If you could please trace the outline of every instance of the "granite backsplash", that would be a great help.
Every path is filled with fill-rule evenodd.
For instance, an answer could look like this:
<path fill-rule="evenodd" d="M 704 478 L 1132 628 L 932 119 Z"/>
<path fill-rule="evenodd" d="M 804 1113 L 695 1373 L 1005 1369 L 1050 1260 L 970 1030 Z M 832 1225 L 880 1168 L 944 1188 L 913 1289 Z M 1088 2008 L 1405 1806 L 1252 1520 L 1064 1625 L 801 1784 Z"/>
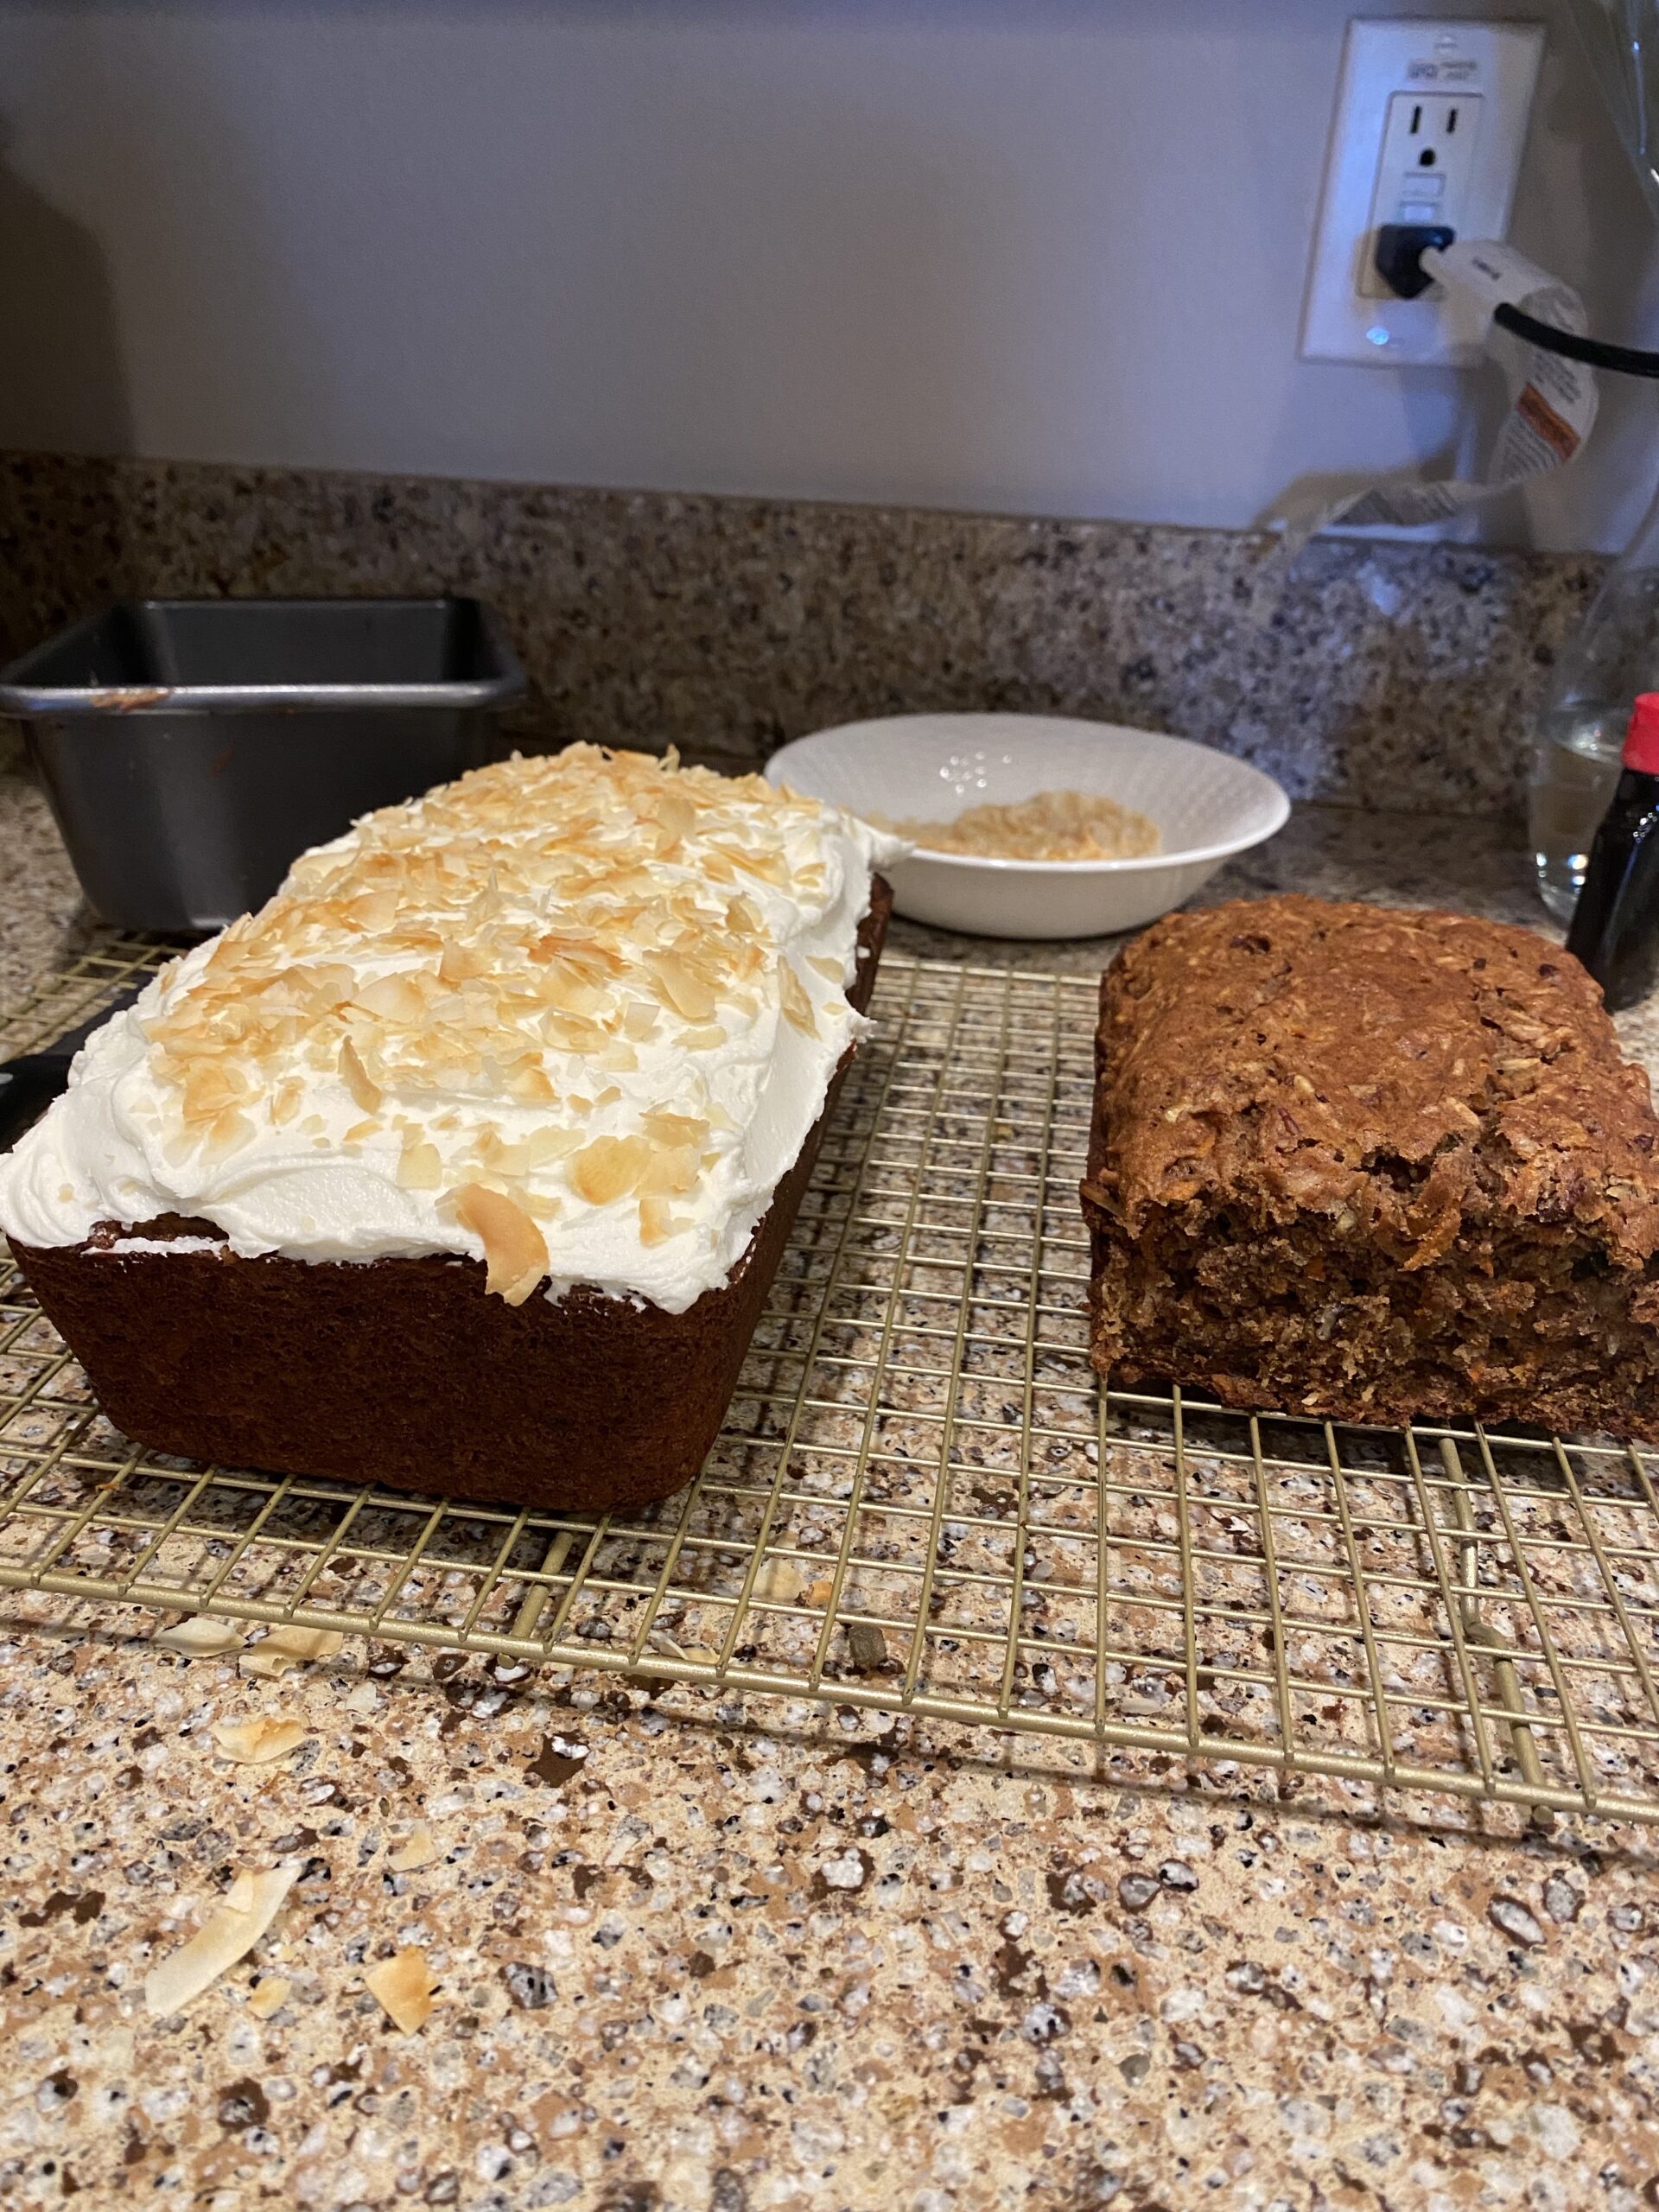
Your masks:
<path fill-rule="evenodd" d="M 1602 573 L 1597 557 L 1352 541 L 1316 542 L 1293 561 L 1274 538 L 1249 532 L 306 470 L 12 454 L 0 456 L 0 651 L 9 658 L 100 600 L 124 594 L 478 593 L 498 607 L 532 680 L 512 738 L 543 748 L 579 739 L 682 749 L 726 765 L 755 765 L 786 739 L 839 721 L 909 710 L 993 709 L 1072 714 L 1168 729 L 1225 747 L 1277 774 L 1294 797 L 1372 807 L 1473 813 L 1513 810 L 1522 793 L 1529 723 L 1554 661 Z"/>

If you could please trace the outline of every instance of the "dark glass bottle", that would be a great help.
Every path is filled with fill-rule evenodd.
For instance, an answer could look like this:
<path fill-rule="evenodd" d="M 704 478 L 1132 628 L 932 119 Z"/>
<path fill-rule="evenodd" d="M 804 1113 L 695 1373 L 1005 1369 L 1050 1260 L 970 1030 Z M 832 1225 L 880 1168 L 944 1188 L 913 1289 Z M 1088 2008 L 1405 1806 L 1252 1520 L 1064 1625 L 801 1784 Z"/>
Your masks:
<path fill-rule="evenodd" d="M 1618 1011 L 1643 998 L 1659 980 L 1659 692 L 1639 694 L 1629 721 L 1621 757 L 1621 771 L 1610 806 L 1597 832 L 1567 939 L 1567 948 L 1601 985 L 1608 1008 Z"/>

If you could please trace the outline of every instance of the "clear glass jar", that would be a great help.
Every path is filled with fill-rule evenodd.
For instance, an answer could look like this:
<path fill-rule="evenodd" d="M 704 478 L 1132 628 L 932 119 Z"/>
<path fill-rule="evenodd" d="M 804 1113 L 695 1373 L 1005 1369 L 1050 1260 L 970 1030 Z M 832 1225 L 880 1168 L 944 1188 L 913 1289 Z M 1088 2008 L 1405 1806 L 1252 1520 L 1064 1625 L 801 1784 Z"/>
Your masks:
<path fill-rule="evenodd" d="M 1581 624 L 1560 658 L 1548 698 L 1539 717 L 1529 785 L 1529 830 L 1540 894 L 1548 909 L 1562 921 L 1569 920 L 1582 885 L 1592 842 L 1618 780 L 1621 748 L 1633 701 L 1638 693 L 1659 690 L 1659 497 L 1658 493 L 1630 544 L 1609 572 Z"/>

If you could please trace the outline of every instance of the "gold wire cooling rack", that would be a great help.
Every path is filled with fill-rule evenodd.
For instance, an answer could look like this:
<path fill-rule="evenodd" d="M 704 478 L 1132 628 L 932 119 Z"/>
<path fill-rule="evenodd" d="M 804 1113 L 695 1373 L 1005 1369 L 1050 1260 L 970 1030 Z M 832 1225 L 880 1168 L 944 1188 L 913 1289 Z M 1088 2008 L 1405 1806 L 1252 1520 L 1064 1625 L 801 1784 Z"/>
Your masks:
<path fill-rule="evenodd" d="M 722 1434 L 696 1483 L 658 1509 L 604 1518 L 469 1504 L 172 1460 L 133 1448 L 101 1418 L 77 1366 L 12 1271 L 0 1270 L 0 1586 L 494 1655 L 498 1663 L 580 1668 L 902 1712 L 1205 1763 L 1333 1776 L 1361 1792 L 1422 1789 L 1534 1808 L 1659 1821 L 1659 1506 L 1652 1455 L 1633 1447 L 1452 1427 L 1382 1431 L 1235 1413 L 1189 1395 L 1101 1389 L 1085 1353 L 1086 1245 L 1077 1199 L 1090 1109 L 1095 991 L 1090 982 L 889 957 L 877 987 L 878 1033 L 855 1064 Z M 172 949 L 146 939 L 105 938 L 0 1024 L 0 1051 L 25 1049 L 70 1024 Z"/>

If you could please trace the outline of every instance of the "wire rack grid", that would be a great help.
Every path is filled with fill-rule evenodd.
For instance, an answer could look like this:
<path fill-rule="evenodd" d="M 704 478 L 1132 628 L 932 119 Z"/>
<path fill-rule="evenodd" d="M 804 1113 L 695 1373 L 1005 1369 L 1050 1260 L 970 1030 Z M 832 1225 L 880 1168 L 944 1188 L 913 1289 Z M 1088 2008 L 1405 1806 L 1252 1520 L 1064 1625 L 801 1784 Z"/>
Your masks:
<path fill-rule="evenodd" d="M 878 980 L 875 1033 L 855 1062 L 722 1433 L 696 1482 L 659 1508 L 605 1518 L 487 1506 L 173 1460 L 133 1447 L 100 1416 L 81 1372 L 11 1268 L 0 1268 L 0 1586 L 493 1655 L 498 1669 L 556 1665 L 870 1707 L 1217 1764 L 1605 1816 L 1659 1821 L 1659 1505 L 1652 1454 L 1633 1446 L 1452 1427 L 1374 1430 L 1229 1410 L 1192 1395 L 1105 1389 L 1090 1370 L 1086 1340 L 1087 1246 L 1077 1201 L 1092 1093 L 1093 982 L 889 957 Z M 111 938 L 42 984 L 0 1032 L 0 1050 L 39 1043 L 168 953 L 164 944 Z"/>

